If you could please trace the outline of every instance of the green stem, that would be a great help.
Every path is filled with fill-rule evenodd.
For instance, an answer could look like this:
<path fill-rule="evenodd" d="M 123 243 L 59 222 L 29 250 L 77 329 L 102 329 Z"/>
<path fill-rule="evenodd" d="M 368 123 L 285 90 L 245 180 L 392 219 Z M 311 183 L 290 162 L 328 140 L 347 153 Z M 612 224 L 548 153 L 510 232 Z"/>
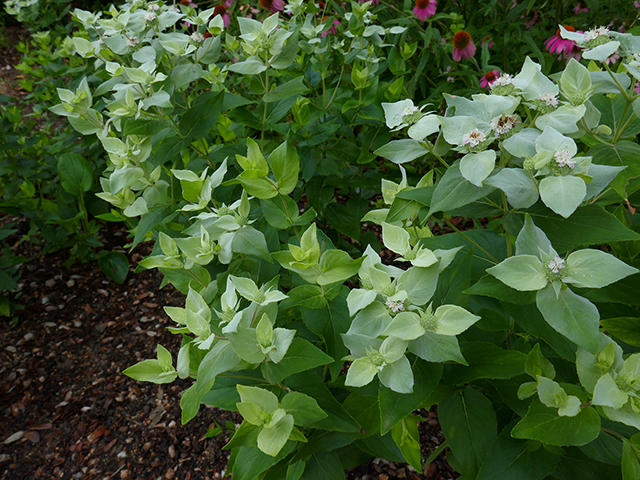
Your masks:
<path fill-rule="evenodd" d="M 424 467 L 422 468 L 425 468 L 436 460 L 436 459 L 449 445 L 449 444 L 448 440 L 446 440 L 436 448 L 429 456 L 425 461 L 424 463 Z"/>

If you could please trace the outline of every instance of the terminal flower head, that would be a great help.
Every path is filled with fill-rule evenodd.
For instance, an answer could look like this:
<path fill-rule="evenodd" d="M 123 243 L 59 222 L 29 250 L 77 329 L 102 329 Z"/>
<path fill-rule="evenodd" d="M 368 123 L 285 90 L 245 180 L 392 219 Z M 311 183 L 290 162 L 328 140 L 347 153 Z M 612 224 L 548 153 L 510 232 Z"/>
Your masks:
<path fill-rule="evenodd" d="M 580 52 L 576 42 L 574 40 L 566 39 L 561 36 L 561 31 L 559 28 L 554 35 L 545 41 L 545 45 L 548 51 L 553 54 L 555 53 L 568 60 L 575 57 L 578 61 L 580 57 Z M 569 25 L 562 26 L 568 31 L 572 32 L 576 32 L 575 28 Z"/>
<path fill-rule="evenodd" d="M 499 71 L 495 70 L 491 70 L 486 73 L 481 77 L 480 82 L 480 86 L 483 88 L 490 88 L 489 86 L 495 82 L 498 78 L 500 74 Z"/>
<path fill-rule="evenodd" d="M 452 39 L 453 47 L 453 59 L 460 62 L 463 58 L 468 59 L 474 56 L 476 52 L 476 47 L 469 33 L 463 30 L 461 30 L 454 35 Z"/>
<path fill-rule="evenodd" d="M 425 21 L 429 17 L 433 16 L 436 12 L 436 0 L 416 0 L 415 6 L 413 10 L 414 15 L 420 20 Z"/>
<path fill-rule="evenodd" d="M 264 9 L 269 10 L 274 13 L 281 11 L 284 9 L 285 4 L 283 0 L 260 0 L 260 4 Z"/>

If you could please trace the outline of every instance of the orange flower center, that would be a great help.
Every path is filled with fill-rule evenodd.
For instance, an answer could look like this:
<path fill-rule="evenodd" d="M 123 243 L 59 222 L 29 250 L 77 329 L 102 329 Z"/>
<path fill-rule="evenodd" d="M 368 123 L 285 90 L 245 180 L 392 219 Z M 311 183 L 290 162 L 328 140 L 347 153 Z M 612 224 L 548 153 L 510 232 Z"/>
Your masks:
<path fill-rule="evenodd" d="M 575 28 L 569 25 L 563 25 L 564 29 L 568 31 L 575 32 L 576 30 Z M 556 36 L 560 37 L 561 35 L 561 31 L 558 27 L 556 34 Z"/>
<path fill-rule="evenodd" d="M 223 15 L 226 13 L 227 9 L 227 7 L 226 6 L 222 4 L 219 4 L 214 7 L 214 11 L 213 15 L 214 17 L 218 15 Z"/>
<path fill-rule="evenodd" d="M 259 0 L 260 5 L 265 9 L 270 10 L 272 6 L 273 2 L 273 0 Z"/>
<path fill-rule="evenodd" d="M 180 3 L 181 5 L 185 6 L 189 6 L 192 2 L 189 0 L 181 0 Z"/>
<path fill-rule="evenodd" d="M 419 9 L 426 9 L 430 4 L 430 0 L 416 0 L 416 7 Z"/>
<path fill-rule="evenodd" d="M 484 79 L 490 82 L 496 79 L 496 76 L 494 72 L 492 71 L 485 73 Z"/>
<path fill-rule="evenodd" d="M 471 37 L 468 32 L 464 31 L 459 31 L 453 36 L 452 40 L 454 48 L 458 50 L 461 50 L 467 47 L 471 41 Z"/>

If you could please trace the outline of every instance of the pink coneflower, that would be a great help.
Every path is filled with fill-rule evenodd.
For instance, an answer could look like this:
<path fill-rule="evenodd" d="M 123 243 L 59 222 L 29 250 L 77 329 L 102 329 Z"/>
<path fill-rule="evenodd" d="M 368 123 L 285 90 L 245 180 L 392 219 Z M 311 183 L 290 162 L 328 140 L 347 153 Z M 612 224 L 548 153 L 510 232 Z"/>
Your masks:
<path fill-rule="evenodd" d="M 433 16 L 436 12 L 436 8 L 437 0 L 416 0 L 415 6 L 413 10 L 414 15 L 420 20 L 425 21 L 429 17 Z"/>
<path fill-rule="evenodd" d="M 321 38 L 322 36 L 324 38 L 327 34 L 331 34 L 335 35 L 336 33 L 336 29 L 335 27 L 341 23 L 336 19 L 334 19 L 333 24 L 330 28 L 321 34 Z M 324 21 L 324 20 L 329 17 L 324 17 L 326 18 L 322 20 Z"/>
<path fill-rule="evenodd" d="M 223 24 L 225 28 L 229 27 L 231 23 L 230 17 L 228 12 L 228 8 L 233 4 L 233 0 L 227 0 L 221 4 L 215 5 L 214 10 L 213 17 L 220 15 L 222 16 Z"/>
<path fill-rule="evenodd" d="M 491 70 L 493 71 L 488 71 L 486 74 L 481 77 L 480 86 L 483 88 L 488 88 L 489 86 L 490 85 L 496 81 L 500 74 L 498 70 Z"/>
<path fill-rule="evenodd" d="M 487 45 L 487 48 L 490 49 L 494 46 L 494 42 L 492 36 L 488 35 L 487 36 L 486 35 L 482 41 L 481 46 L 481 47 L 485 47 L 483 46 Z"/>
<path fill-rule="evenodd" d="M 556 53 L 568 60 L 571 58 L 575 58 L 579 61 L 580 55 L 580 51 L 575 41 L 562 38 L 560 34 L 560 29 L 558 29 L 555 35 L 545 41 L 545 46 L 550 53 Z M 564 25 L 565 29 L 572 32 L 576 32 L 575 28 L 568 25 Z"/>
<path fill-rule="evenodd" d="M 573 9 L 573 12 L 576 14 L 589 12 L 590 10 L 586 5 L 585 3 L 580 1 L 580 2 L 577 3 Z"/>
<path fill-rule="evenodd" d="M 461 30 L 454 35 L 452 39 L 453 47 L 453 52 L 452 56 L 455 61 L 459 61 L 463 58 L 468 59 L 474 56 L 476 52 L 476 47 L 472 40 L 470 35 L 467 31 Z"/>
<path fill-rule="evenodd" d="M 278 12 L 283 10 L 285 5 L 283 0 L 260 0 L 259 2 L 261 6 L 265 9 L 269 10 L 274 13 Z"/>

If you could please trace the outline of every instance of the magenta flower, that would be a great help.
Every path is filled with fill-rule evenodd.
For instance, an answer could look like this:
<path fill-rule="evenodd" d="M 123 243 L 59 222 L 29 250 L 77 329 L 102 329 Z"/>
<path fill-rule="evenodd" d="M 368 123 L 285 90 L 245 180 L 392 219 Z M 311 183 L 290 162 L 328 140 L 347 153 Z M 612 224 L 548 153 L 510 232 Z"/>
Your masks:
<path fill-rule="evenodd" d="M 436 8 L 437 0 L 416 0 L 415 6 L 413 10 L 414 15 L 420 20 L 425 21 L 429 17 L 433 16 L 436 12 Z"/>
<path fill-rule="evenodd" d="M 476 52 L 476 47 L 471 38 L 470 34 L 462 29 L 454 35 L 452 39 L 453 47 L 453 52 L 452 56 L 455 61 L 461 61 L 462 58 L 468 59 L 474 56 Z"/>
<path fill-rule="evenodd" d="M 548 51 L 553 54 L 556 53 L 562 58 L 568 60 L 572 58 L 579 60 L 580 56 L 580 51 L 575 41 L 562 38 L 560 34 L 560 29 L 558 29 L 555 35 L 546 40 L 545 45 Z M 575 28 L 566 24 L 564 27 L 567 31 L 576 32 Z"/>
<path fill-rule="evenodd" d="M 259 0 L 260 5 L 264 8 L 271 11 L 271 12 L 275 13 L 284 9 L 285 4 L 283 0 Z"/>
<path fill-rule="evenodd" d="M 487 44 L 487 48 L 490 49 L 494 46 L 494 42 L 492 37 L 490 35 L 486 35 L 488 36 L 485 36 L 483 40 L 482 39 L 481 47 L 483 47 Z"/>
<path fill-rule="evenodd" d="M 496 81 L 500 74 L 497 70 L 488 71 L 488 72 L 480 78 L 480 86 L 483 88 L 488 88 L 492 83 Z"/>
<path fill-rule="evenodd" d="M 233 4 L 233 0 L 225 0 L 224 2 L 215 6 L 214 9 L 213 17 L 220 15 L 222 16 L 223 24 L 225 28 L 229 27 L 231 23 L 230 16 L 228 12 L 229 7 Z"/>

